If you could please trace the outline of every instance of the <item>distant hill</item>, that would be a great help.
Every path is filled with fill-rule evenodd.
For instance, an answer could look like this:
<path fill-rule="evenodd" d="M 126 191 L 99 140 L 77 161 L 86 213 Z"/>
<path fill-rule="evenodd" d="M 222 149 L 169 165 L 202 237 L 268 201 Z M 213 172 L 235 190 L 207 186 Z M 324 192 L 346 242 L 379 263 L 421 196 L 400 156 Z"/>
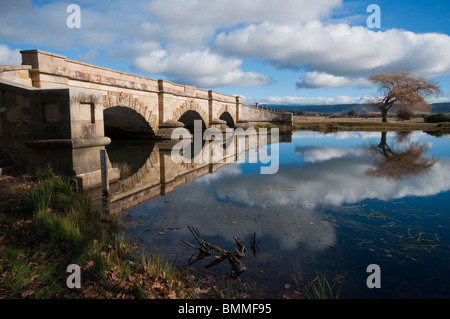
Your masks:
<path fill-rule="evenodd" d="M 432 105 L 432 113 L 450 113 L 450 103 L 437 103 Z"/>
<path fill-rule="evenodd" d="M 297 115 L 303 112 L 315 114 L 346 114 L 352 111 L 359 113 L 368 113 L 373 112 L 366 105 L 362 104 L 350 104 L 328 105 L 276 105 L 264 104 L 264 107 L 274 108 L 281 111 L 285 111 L 292 112 Z M 450 113 L 450 101 L 445 103 L 438 103 L 432 104 L 432 108 L 431 113 Z"/>

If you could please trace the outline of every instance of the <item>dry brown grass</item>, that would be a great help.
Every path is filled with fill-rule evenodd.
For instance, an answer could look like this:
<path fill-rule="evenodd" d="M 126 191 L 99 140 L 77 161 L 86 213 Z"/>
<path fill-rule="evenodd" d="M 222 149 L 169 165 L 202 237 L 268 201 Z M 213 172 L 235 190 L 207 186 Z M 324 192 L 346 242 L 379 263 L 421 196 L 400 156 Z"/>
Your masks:
<path fill-rule="evenodd" d="M 319 116 L 294 116 L 294 123 L 311 122 L 346 122 L 377 123 L 381 123 L 382 119 L 381 116 L 372 118 L 356 117 L 341 117 Z M 407 121 L 401 121 L 394 118 L 390 118 L 388 123 L 401 123 L 405 124 L 412 123 L 424 123 L 424 119 L 422 117 L 418 117 Z"/>
<path fill-rule="evenodd" d="M 327 131 L 354 131 L 358 130 L 367 131 L 410 131 L 414 130 L 433 131 L 439 132 L 443 129 L 437 125 L 439 124 L 429 123 L 425 123 L 423 118 L 419 117 L 407 121 L 403 121 L 393 118 L 389 118 L 389 123 L 383 123 L 381 118 L 345 117 L 317 116 L 294 116 L 294 121 L 295 129 L 302 130 Z"/>

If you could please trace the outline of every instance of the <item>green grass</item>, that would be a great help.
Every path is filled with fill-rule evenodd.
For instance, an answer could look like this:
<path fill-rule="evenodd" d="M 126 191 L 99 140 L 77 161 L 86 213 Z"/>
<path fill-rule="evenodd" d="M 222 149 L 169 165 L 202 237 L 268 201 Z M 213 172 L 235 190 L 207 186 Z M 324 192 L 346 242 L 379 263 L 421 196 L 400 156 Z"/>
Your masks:
<path fill-rule="evenodd" d="M 16 261 L 12 263 L 11 262 L 10 267 L 11 271 L 7 273 L 7 279 L 10 284 L 11 293 L 14 295 L 24 292 L 31 283 L 31 279 L 33 275 L 33 271 L 27 264 L 25 261 Z"/>
<path fill-rule="evenodd" d="M 34 298 L 39 298 L 43 299 L 50 298 L 57 290 L 56 279 L 57 269 L 56 265 L 39 265 L 39 257 L 43 250 L 36 251 L 32 256 L 25 257 L 26 250 L 23 248 L 13 247 L 6 249 L 4 256 L 11 261 L 8 265 L 7 272 L 5 268 L 5 281 L 7 282 L 9 291 L 8 296 L 12 297 L 19 296 L 30 291 L 30 287 L 38 285 L 42 286 L 44 288 L 34 291 L 33 289 Z"/>
<path fill-rule="evenodd" d="M 343 280 L 340 284 L 337 280 L 332 285 L 323 274 L 317 272 L 315 278 L 307 288 L 306 296 L 310 299 L 340 299 L 341 290 L 343 285 Z"/>
<path fill-rule="evenodd" d="M 86 298 L 112 298 L 116 295 L 139 298 L 147 298 L 152 291 L 151 280 L 158 280 L 163 284 L 165 291 L 154 292 L 154 297 L 159 297 L 174 288 L 181 292 L 180 274 L 159 256 L 146 257 L 145 262 L 141 261 L 141 257 L 125 239 L 122 234 L 118 215 L 108 214 L 94 209 L 88 196 L 81 192 L 77 192 L 70 181 L 57 176 L 50 168 L 40 171 L 36 182 L 31 185 L 22 198 L 13 208 L 0 207 L 0 240 L 0 295 L 6 298 L 60 298 L 67 294 L 65 283 L 67 277 L 66 268 L 69 264 L 79 264 L 82 271 L 82 281 L 95 288 Z"/>
<path fill-rule="evenodd" d="M 316 270 L 315 275 L 312 279 L 308 279 L 304 280 L 304 276 L 305 274 L 302 269 L 300 261 L 298 261 L 295 266 L 293 278 L 295 282 L 297 289 L 303 294 L 303 298 L 312 299 L 339 299 L 341 295 L 341 291 L 344 283 L 345 276 L 336 276 L 334 282 L 331 284 L 325 275 L 321 273 Z"/>
<path fill-rule="evenodd" d="M 75 258 L 80 256 L 86 243 L 94 237 L 95 237 L 104 230 L 97 228 L 101 223 L 101 215 L 92 209 L 89 198 L 85 194 L 76 192 L 73 185 L 70 181 L 57 177 L 50 168 L 39 173 L 37 184 L 31 187 L 24 197 L 24 205 L 33 216 L 33 218 L 46 234 L 53 244 L 60 242 L 66 242 Z"/>

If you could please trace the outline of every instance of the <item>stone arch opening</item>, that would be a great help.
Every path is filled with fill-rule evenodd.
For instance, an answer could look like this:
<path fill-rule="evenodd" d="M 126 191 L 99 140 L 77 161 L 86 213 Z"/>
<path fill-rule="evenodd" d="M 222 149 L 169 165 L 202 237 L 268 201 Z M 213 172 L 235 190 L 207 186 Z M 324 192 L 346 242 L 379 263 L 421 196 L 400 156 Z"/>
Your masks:
<path fill-rule="evenodd" d="M 130 108 L 118 106 L 116 107 L 111 107 L 104 110 L 104 120 L 105 136 L 115 139 L 139 138 L 143 139 L 148 138 L 153 138 L 155 134 L 152 128 L 142 115 Z"/>
<path fill-rule="evenodd" d="M 225 121 L 227 126 L 234 129 L 235 125 L 233 118 L 230 113 L 226 111 L 227 112 L 222 113 L 220 117 L 219 118 L 220 120 L 224 120 Z"/>
<path fill-rule="evenodd" d="M 187 110 L 178 120 L 178 122 L 184 123 L 186 130 L 187 128 L 192 135 L 194 132 L 194 127 L 195 121 L 200 120 L 202 125 L 202 132 L 206 130 L 206 126 L 205 122 L 201 116 L 198 112 L 191 110 Z"/>

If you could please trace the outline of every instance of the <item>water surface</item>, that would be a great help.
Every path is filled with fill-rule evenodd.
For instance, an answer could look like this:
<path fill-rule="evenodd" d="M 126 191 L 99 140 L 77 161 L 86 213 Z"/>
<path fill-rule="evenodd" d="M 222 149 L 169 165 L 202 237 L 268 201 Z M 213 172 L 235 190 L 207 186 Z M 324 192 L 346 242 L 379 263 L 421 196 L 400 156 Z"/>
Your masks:
<path fill-rule="evenodd" d="M 233 281 L 249 288 L 254 296 L 276 298 L 291 296 L 314 279 L 318 273 L 323 274 L 331 284 L 335 282 L 342 283 L 341 298 L 449 298 L 450 262 L 449 202 L 450 198 L 450 136 L 434 137 L 422 132 L 399 133 L 361 132 L 342 132 L 331 134 L 298 131 L 294 133 L 291 143 L 279 143 L 280 163 L 278 173 L 271 175 L 261 175 L 259 163 L 231 163 L 195 179 L 191 178 L 164 196 L 157 196 L 123 213 L 130 226 L 128 235 L 139 242 L 146 251 L 159 253 L 177 265 L 186 265 L 195 251 L 181 242 L 182 239 L 197 245 L 187 226 L 195 226 L 206 240 L 232 252 L 236 246 L 232 236 L 238 236 L 247 247 L 246 256 L 241 260 L 248 269 Z M 221 279 L 226 278 L 231 269 L 227 261 L 207 269 L 203 267 L 215 259 L 211 256 L 193 264 L 200 274 L 207 274 Z M 369 275 L 366 271 L 369 264 L 378 264 L 381 270 L 381 288 L 369 289 L 365 283 Z M 145 148 L 154 156 L 158 148 Z"/>

